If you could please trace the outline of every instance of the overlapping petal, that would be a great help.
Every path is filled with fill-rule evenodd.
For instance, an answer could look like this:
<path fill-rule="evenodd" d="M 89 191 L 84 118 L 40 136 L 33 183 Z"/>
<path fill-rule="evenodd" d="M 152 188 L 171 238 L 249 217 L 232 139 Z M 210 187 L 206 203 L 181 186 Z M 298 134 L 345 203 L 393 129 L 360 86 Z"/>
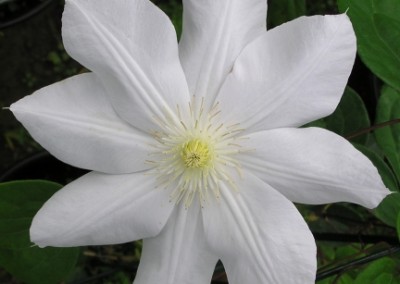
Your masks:
<path fill-rule="evenodd" d="M 110 175 L 91 172 L 69 184 L 56 193 L 47 201 L 34 218 L 30 231 L 31 240 L 39 246 L 46 246 L 65 247 L 87 245 L 98 245 L 122 243 L 155 236 L 160 232 L 166 223 L 174 207 L 169 200 L 169 191 L 155 187 L 155 182 L 153 177 L 144 173 L 139 173 L 123 175 Z"/>
<path fill-rule="evenodd" d="M 231 70 L 234 61 L 243 48 L 254 39 L 266 31 L 266 13 L 267 5 L 266 0 L 221 0 L 217 1 L 213 0 L 200 1 L 196 0 L 184 0 L 183 33 L 179 45 L 180 58 L 187 78 L 191 94 L 207 98 L 206 103 L 212 104 L 216 95 L 227 75 Z"/>
<path fill-rule="evenodd" d="M 345 201 L 359 204 L 369 208 L 375 208 L 389 192 L 382 182 L 377 170 L 369 160 L 342 137 L 323 129 L 315 128 L 302 128 L 298 129 L 282 128 L 249 134 L 243 147 L 253 150 L 241 155 L 240 159 L 244 167 L 278 190 L 292 201 L 309 204 L 319 204 Z"/>
<path fill-rule="evenodd" d="M 271 30 L 247 46 L 237 59 L 231 73 L 225 82 L 217 99 L 220 103 L 222 113 L 227 120 L 237 122 L 249 132 L 258 130 L 292 126 L 299 126 L 314 120 L 328 115 L 334 111 L 341 97 L 354 62 L 356 42 L 351 23 L 345 14 L 335 16 L 324 16 L 302 17 L 282 25 Z"/>
<path fill-rule="evenodd" d="M 209 284 L 218 258 L 215 254 L 210 252 L 210 249 L 205 242 L 203 224 L 199 204 L 195 203 L 191 207 L 187 209 L 183 206 L 176 206 L 172 214 L 170 219 L 160 234 L 153 238 L 145 239 L 143 243 L 143 248 L 138 272 L 134 282 L 136 284 L 152 284 L 156 283 L 171 284 Z"/>
<path fill-rule="evenodd" d="M 101 82 L 108 92 L 108 96 L 119 116 L 133 125 L 146 131 L 157 128 L 154 117 L 162 118 L 175 115 L 177 104 L 187 103 L 189 99 L 188 89 L 183 71 L 179 62 L 178 47 L 175 31 L 172 24 L 166 15 L 148 0 L 121 0 L 117 2 L 106 0 L 67 0 L 63 17 L 63 25 L 62 30 L 64 45 L 70 55 L 101 78 Z"/>
<path fill-rule="evenodd" d="M 304 220 L 293 204 L 282 195 L 247 171 L 243 171 L 243 178 L 235 178 L 234 181 L 239 190 L 237 192 L 225 184 L 221 185 L 221 197 L 219 201 L 213 200 L 203 210 L 204 223 L 206 238 L 215 253 L 219 255 L 227 272 L 229 283 L 236 284 L 250 283 L 279 284 L 291 283 L 295 284 L 314 283 L 316 268 L 316 249 L 314 239 Z"/>
<path fill-rule="evenodd" d="M 25 126 L 33 137 L 37 141 L 53 155 L 66 163 L 79 167 L 109 173 L 128 173 L 145 169 L 150 167 L 144 163 L 148 156 L 148 147 L 152 140 L 149 135 L 134 128 L 119 118 L 106 98 L 104 90 L 96 77 L 91 73 L 76 76 L 44 88 L 31 95 L 11 105 L 10 109 L 21 123 Z"/>

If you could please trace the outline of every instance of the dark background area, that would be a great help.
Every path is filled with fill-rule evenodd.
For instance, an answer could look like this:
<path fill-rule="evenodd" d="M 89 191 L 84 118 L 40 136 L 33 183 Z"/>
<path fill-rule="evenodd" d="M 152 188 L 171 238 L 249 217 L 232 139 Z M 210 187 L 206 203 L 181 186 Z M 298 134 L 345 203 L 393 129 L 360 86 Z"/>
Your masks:
<path fill-rule="evenodd" d="M 79 64 L 72 60 L 63 49 L 60 32 L 61 26 L 61 18 L 64 2 L 55 0 L 47 1 L 18 0 L 9 0 L 9 2 L 0 2 L 0 81 L 0 108 L 8 107 L 12 103 L 40 88 L 77 73 L 82 69 Z M 9 110 L 3 108 L 0 112 L 0 155 L 1 159 L 0 172 L 3 172 L 16 162 L 39 151 L 40 147 L 34 142 L 16 120 Z"/>

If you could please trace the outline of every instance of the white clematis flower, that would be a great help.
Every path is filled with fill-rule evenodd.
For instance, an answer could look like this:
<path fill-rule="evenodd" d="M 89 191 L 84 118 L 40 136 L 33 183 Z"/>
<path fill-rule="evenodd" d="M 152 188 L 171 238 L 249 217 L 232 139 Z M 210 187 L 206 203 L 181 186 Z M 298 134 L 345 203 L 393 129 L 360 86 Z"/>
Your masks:
<path fill-rule="evenodd" d="M 230 283 L 314 283 L 316 268 L 316 250 L 313 235 L 291 201 L 312 204 L 346 201 L 373 208 L 389 193 L 383 184 L 375 167 L 345 139 L 323 129 L 297 127 L 332 113 L 338 104 L 353 64 L 356 46 L 352 27 L 347 15 L 302 17 L 266 32 L 265 21 L 267 5 L 265 0 L 184 0 L 183 34 L 178 46 L 174 29 L 167 16 L 148 0 L 67 0 L 63 17 L 63 40 L 68 53 L 93 72 L 76 76 L 42 89 L 12 105 L 10 109 L 40 144 L 61 161 L 93 171 L 62 188 L 43 207 L 34 218 L 30 232 L 32 241 L 40 246 L 73 246 L 122 243 L 145 238 L 140 266 L 134 283 L 209 284 L 217 260 L 221 259 L 226 269 Z"/>

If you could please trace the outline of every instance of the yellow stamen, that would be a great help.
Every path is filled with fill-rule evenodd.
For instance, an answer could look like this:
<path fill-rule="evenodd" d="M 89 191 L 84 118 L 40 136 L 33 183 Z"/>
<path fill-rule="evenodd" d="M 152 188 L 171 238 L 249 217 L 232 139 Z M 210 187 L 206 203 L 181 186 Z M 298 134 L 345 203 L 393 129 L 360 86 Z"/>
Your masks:
<path fill-rule="evenodd" d="M 207 166 L 211 159 L 211 155 L 210 150 L 208 144 L 198 139 L 193 139 L 183 144 L 181 155 L 183 161 L 187 168 L 202 168 Z"/>

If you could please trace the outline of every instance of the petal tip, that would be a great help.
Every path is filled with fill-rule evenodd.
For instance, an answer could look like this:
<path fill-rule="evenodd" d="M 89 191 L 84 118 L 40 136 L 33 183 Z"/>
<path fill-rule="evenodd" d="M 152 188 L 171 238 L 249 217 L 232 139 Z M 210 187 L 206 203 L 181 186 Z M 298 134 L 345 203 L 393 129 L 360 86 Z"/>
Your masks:
<path fill-rule="evenodd" d="M 390 195 L 394 193 L 395 192 L 392 192 L 388 189 L 387 188 L 383 188 L 374 198 L 374 199 L 371 198 L 370 202 L 367 204 L 362 205 L 369 209 L 374 209 L 379 206 L 384 199 Z"/>

